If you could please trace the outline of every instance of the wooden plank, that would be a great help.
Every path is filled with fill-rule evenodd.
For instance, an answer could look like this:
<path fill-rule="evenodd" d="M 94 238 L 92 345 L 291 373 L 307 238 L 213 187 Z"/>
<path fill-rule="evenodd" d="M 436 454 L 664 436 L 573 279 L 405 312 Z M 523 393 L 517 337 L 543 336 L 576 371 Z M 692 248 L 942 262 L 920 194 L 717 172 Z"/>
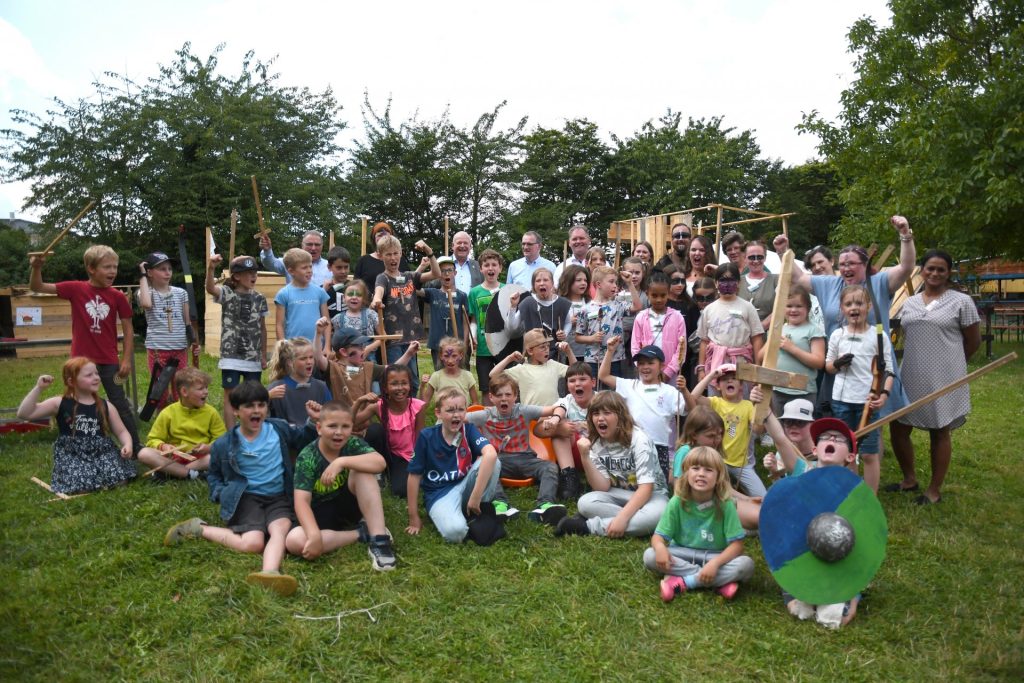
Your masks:
<path fill-rule="evenodd" d="M 783 325 L 785 324 L 785 312 L 791 281 L 791 272 L 793 265 L 794 253 L 791 248 L 782 256 L 782 268 L 777 282 L 775 300 L 773 305 L 771 326 L 769 331 L 764 358 L 763 368 L 776 369 Z M 770 411 L 772 391 L 770 385 L 762 384 L 763 398 L 755 407 L 755 424 L 762 424 Z"/>
<path fill-rule="evenodd" d="M 737 378 L 743 381 L 771 385 L 775 387 L 782 387 L 805 390 L 807 386 L 808 377 L 801 373 L 792 373 L 768 367 L 759 366 L 754 364 L 741 362 L 737 366 Z"/>
<path fill-rule="evenodd" d="M 894 246 L 890 243 L 874 261 L 872 265 L 876 271 L 884 267 L 889 258 L 892 254 L 894 250 Z"/>

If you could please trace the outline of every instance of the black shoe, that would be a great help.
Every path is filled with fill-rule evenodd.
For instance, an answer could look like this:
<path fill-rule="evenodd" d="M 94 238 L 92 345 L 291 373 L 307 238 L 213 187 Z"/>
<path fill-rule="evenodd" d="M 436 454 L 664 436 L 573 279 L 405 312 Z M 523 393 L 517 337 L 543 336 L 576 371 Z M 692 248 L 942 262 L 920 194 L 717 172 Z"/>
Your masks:
<path fill-rule="evenodd" d="M 567 511 L 564 505 L 549 502 L 541 504 L 527 515 L 530 520 L 554 526 L 567 515 Z"/>
<path fill-rule="evenodd" d="M 589 535 L 590 533 L 586 518 L 581 515 L 577 514 L 571 517 L 566 517 L 560 520 L 555 529 L 554 534 L 557 538 L 566 535 Z"/>
<path fill-rule="evenodd" d="M 578 499 L 580 494 L 580 483 L 577 469 L 574 467 L 566 467 L 560 471 L 559 475 L 560 479 L 560 488 L 562 492 L 561 500 L 574 501 Z"/>

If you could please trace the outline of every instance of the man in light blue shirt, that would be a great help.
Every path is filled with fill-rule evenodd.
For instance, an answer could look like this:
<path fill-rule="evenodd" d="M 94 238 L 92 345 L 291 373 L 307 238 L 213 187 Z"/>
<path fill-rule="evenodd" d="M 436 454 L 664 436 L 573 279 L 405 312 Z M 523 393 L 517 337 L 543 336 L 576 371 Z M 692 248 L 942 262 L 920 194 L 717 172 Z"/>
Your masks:
<path fill-rule="evenodd" d="M 523 234 L 521 244 L 524 257 L 513 261 L 509 266 L 507 280 L 509 284 L 519 284 L 529 289 L 532 285 L 532 274 L 539 268 L 543 267 L 554 273 L 555 269 L 554 263 L 540 256 L 542 240 L 539 234 L 533 231 L 529 231 Z"/>
<path fill-rule="evenodd" d="M 310 281 L 314 286 L 323 288 L 325 283 L 333 279 L 327 260 L 322 258 L 323 238 L 317 231 L 308 231 L 302 236 L 301 248 L 311 255 L 312 263 L 312 276 Z M 276 257 L 273 251 L 269 235 L 263 235 L 260 239 L 260 259 L 263 267 L 285 276 L 287 285 L 291 280 L 281 258 Z"/>

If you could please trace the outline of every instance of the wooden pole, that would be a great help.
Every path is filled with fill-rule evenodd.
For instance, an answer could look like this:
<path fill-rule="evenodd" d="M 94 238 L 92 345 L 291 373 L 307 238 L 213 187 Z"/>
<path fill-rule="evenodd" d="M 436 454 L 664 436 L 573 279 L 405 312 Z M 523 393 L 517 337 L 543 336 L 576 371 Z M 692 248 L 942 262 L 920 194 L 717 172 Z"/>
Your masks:
<path fill-rule="evenodd" d="M 788 241 L 788 225 L 787 218 L 783 216 L 782 221 L 782 228 L 783 234 L 787 239 Z"/>
<path fill-rule="evenodd" d="M 367 218 L 363 217 L 361 220 L 361 255 L 366 255 L 367 229 Z"/>
<path fill-rule="evenodd" d="M 867 434 L 937 399 L 955 389 L 1017 359 L 1017 352 L 1012 352 L 990 363 L 942 388 L 938 389 L 898 410 L 894 411 L 888 415 L 863 428 L 856 431 L 854 435 L 858 439 Z"/>
<path fill-rule="evenodd" d="M 722 225 L 723 206 L 717 206 L 716 227 L 715 261 L 715 264 L 720 263 L 721 255 Z"/>
<path fill-rule="evenodd" d="M 886 246 L 882 253 L 874 261 L 873 266 L 876 271 L 884 266 L 885 263 L 894 251 L 894 246 L 890 244 Z"/>
<path fill-rule="evenodd" d="M 90 200 L 88 204 L 83 208 L 51 242 L 42 252 L 29 252 L 27 256 L 49 256 L 54 248 L 89 210 L 96 204 L 96 200 Z"/>
<path fill-rule="evenodd" d="M 616 246 L 615 251 L 614 266 L 617 273 L 619 270 L 619 266 L 621 247 L 621 222 L 616 222 Z"/>
<path fill-rule="evenodd" d="M 335 234 L 333 229 L 328 231 L 328 252 L 334 248 L 335 244 Z"/>
<path fill-rule="evenodd" d="M 234 258 L 235 252 L 235 243 L 238 213 L 237 208 L 234 208 L 231 213 L 230 228 L 229 247 L 228 266 Z"/>
<path fill-rule="evenodd" d="M 265 224 L 263 214 L 256 177 L 254 174 L 251 178 L 252 189 L 260 231 L 256 237 L 262 237 L 268 234 Z"/>
<path fill-rule="evenodd" d="M 449 239 L 449 217 L 445 215 L 444 222 L 444 254 L 446 255 L 450 254 Z"/>
<path fill-rule="evenodd" d="M 212 251 L 211 247 L 212 241 L 212 230 L 211 226 L 206 226 L 205 230 L 204 251 L 204 266 L 206 270 L 208 270 Z"/>
<path fill-rule="evenodd" d="M 727 227 L 744 224 L 773 220 L 777 218 L 783 218 L 795 215 L 797 214 L 794 212 L 784 214 L 772 215 L 746 219 L 727 222 L 722 224 L 722 227 Z"/>
<path fill-rule="evenodd" d="M 778 354 L 785 317 L 786 306 L 791 282 L 791 272 L 793 265 L 794 254 L 792 249 L 786 251 L 782 258 L 782 269 L 776 284 L 776 291 L 772 314 L 772 318 L 762 367 L 774 370 L 777 366 Z M 755 424 L 762 424 L 770 411 L 772 391 L 771 385 L 762 384 L 763 398 L 755 407 Z"/>
<path fill-rule="evenodd" d="M 448 301 L 450 319 L 452 330 L 452 336 L 461 343 L 461 338 L 458 333 L 457 324 L 455 313 L 453 293 L 449 291 L 446 292 Z"/>

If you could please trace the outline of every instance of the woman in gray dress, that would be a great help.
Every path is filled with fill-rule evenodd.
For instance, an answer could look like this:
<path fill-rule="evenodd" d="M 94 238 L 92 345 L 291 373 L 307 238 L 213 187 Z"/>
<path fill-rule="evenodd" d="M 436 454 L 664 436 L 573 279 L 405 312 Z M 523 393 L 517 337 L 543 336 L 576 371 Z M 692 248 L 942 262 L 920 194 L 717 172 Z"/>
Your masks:
<path fill-rule="evenodd" d="M 905 342 L 901 375 L 905 391 L 910 401 L 916 400 L 965 376 L 968 361 L 980 345 L 979 315 L 972 298 L 951 288 L 949 279 L 953 261 L 947 252 L 934 249 L 927 251 L 921 261 L 925 290 L 907 300 L 902 310 L 901 321 Z M 901 418 L 891 426 L 892 442 L 904 479 L 882 489 L 891 492 L 908 492 L 921 490 L 916 477 L 911 431 L 914 427 L 930 431 L 931 479 L 927 489 L 914 500 L 923 506 L 941 501 L 940 490 L 951 460 L 951 431 L 964 424 L 970 409 L 969 387 L 964 385 Z"/>

